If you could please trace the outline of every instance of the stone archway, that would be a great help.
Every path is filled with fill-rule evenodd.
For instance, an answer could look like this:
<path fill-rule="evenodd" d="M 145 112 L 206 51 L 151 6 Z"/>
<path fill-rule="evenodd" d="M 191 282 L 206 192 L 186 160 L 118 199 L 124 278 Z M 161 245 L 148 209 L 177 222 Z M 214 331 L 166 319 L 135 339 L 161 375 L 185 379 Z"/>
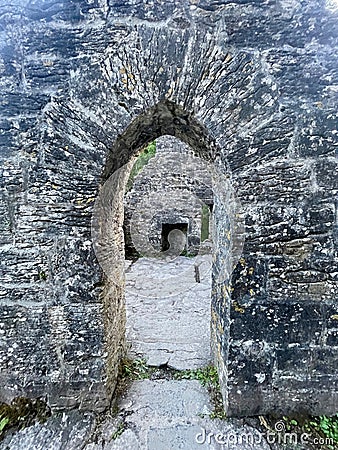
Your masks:
<path fill-rule="evenodd" d="M 123 210 L 124 187 L 127 181 L 133 156 L 147 144 L 162 135 L 173 135 L 189 145 L 197 156 L 211 165 L 216 164 L 217 156 L 220 152 L 205 128 L 190 114 L 172 102 L 163 101 L 135 119 L 118 139 L 114 145 L 103 176 L 102 187 L 95 208 L 93 224 L 94 248 L 105 273 L 105 286 L 102 298 L 105 314 L 106 345 L 108 356 L 107 362 L 108 388 L 112 392 L 116 383 L 119 360 L 124 351 L 124 334 L 125 320 L 124 297 L 124 281 Z M 213 175 L 215 194 L 215 206 L 214 211 L 216 227 L 214 251 L 211 323 L 214 357 L 219 370 L 223 392 L 226 401 L 227 383 L 225 367 L 229 335 L 229 329 L 225 329 L 223 324 L 230 322 L 229 313 L 222 306 L 222 316 L 220 316 L 220 298 L 224 299 L 224 293 L 230 290 L 229 284 L 231 275 L 234 252 L 232 236 L 236 232 L 234 228 L 235 200 L 230 189 L 222 191 L 222 176 L 225 185 L 230 174 L 223 173 L 217 168 L 217 175 Z"/>

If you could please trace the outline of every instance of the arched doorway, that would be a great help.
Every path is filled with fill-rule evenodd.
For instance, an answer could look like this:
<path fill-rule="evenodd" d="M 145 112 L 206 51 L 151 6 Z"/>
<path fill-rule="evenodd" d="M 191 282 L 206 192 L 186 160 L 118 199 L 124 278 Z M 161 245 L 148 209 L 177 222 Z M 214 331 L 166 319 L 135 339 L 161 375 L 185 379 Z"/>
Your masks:
<path fill-rule="evenodd" d="M 193 156 L 192 150 L 175 137 L 166 135 L 157 139 L 140 153 L 134 165 L 127 184 L 128 188 L 124 200 L 124 222 L 126 269 L 126 309 L 127 353 L 130 359 L 144 359 L 149 366 L 166 367 L 178 370 L 186 370 L 204 367 L 212 363 L 210 343 L 212 228 L 205 212 L 213 202 L 211 173 L 203 160 Z M 150 254 L 138 239 L 138 234 L 145 236 L 152 247 Z M 149 150 L 153 153 L 149 159 Z"/>
<path fill-rule="evenodd" d="M 176 104 L 164 100 L 135 119 L 118 139 L 113 147 L 103 175 L 101 191 L 96 204 L 93 223 L 94 246 L 100 263 L 105 273 L 105 287 L 102 298 L 105 314 L 106 336 L 108 358 L 107 367 L 108 387 L 113 391 L 117 378 L 119 361 L 125 351 L 125 302 L 124 291 L 125 287 L 124 270 L 123 203 L 124 190 L 132 164 L 133 157 L 150 142 L 162 135 L 174 136 L 190 146 L 196 156 L 207 163 L 213 172 L 212 177 L 215 197 L 214 218 L 214 245 L 212 275 L 211 321 L 213 356 L 218 369 L 226 405 L 226 376 L 225 363 L 227 359 L 229 332 L 227 325 L 229 321 L 229 308 L 230 302 L 226 301 L 229 291 L 228 287 L 233 264 L 240 251 L 240 246 L 233 247 L 232 235 L 235 234 L 236 201 L 228 181 L 229 175 L 227 169 L 218 158 L 220 152 L 215 142 L 204 127 L 189 114 Z M 142 241 L 142 232 L 138 237 Z"/>

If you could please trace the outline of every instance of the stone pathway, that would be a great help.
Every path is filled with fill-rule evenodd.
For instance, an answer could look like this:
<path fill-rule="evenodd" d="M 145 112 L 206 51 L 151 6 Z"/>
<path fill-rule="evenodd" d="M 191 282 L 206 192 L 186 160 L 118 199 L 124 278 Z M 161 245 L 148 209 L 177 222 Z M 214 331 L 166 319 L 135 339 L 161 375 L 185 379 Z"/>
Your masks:
<path fill-rule="evenodd" d="M 135 381 L 124 398 L 120 402 L 120 416 L 124 418 L 124 425 L 126 429 L 117 439 L 112 440 L 103 447 L 101 443 L 85 446 L 86 450 L 204 450 L 208 449 L 213 450 L 229 449 L 234 450 L 251 450 L 256 449 L 271 450 L 265 441 L 257 445 L 261 437 L 256 430 L 243 424 L 239 421 L 230 421 L 212 420 L 208 418 L 212 408 L 207 390 L 196 380 L 174 380 L 144 380 L 142 381 Z M 256 444 L 251 444 L 244 441 L 241 445 L 234 441 L 235 436 L 253 436 L 253 440 Z M 220 444 L 220 437 L 216 438 L 221 432 L 225 445 Z M 225 442 L 228 437 L 231 442 Z"/>
<path fill-rule="evenodd" d="M 213 450 L 270 450 L 269 446 L 256 429 L 244 424 L 242 420 L 229 419 L 225 420 L 211 419 L 210 414 L 214 409 L 208 391 L 198 381 L 169 379 L 165 375 L 167 369 L 158 369 L 159 376 L 155 379 L 135 380 L 120 398 L 118 404 L 118 413 L 114 417 L 109 413 L 103 416 L 73 411 L 53 415 L 45 424 L 38 424 L 6 437 L 0 444 L 1 450 L 200 450 L 206 449 Z M 172 262 L 142 258 L 132 265 L 127 264 L 127 338 L 130 342 L 129 357 L 144 357 L 151 366 L 171 367 L 178 370 L 193 369 L 210 364 L 210 256 L 205 255 L 197 259 L 180 257 Z"/>
<path fill-rule="evenodd" d="M 179 257 L 170 262 L 146 258 L 142 258 L 128 267 L 126 273 L 127 341 L 130 345 L 129 356 L 132 358 L 144 356 L 149 365 L 156 366 L 167 365 L 177 370 L 191 369 L 205 366 L 211 363 L 210 338 L 211 254 L 191 258 Z"/>

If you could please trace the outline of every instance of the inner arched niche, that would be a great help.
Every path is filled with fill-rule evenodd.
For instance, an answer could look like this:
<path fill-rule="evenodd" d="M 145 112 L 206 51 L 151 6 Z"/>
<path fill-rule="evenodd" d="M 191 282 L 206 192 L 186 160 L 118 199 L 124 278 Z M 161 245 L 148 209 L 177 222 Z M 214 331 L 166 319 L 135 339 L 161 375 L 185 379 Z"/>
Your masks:
<path fill-rule="evenodd" d="M 102 294 L 103 313 L 104 313 L 107 360 L 106 372 L 108 393 L 113 395 L 117 380 L 119 364 L 125 353 L 125 326 L 126 322 L 124 288 L 124 247 L 123 224 L 124 217 L 123 198 L 126 184 L 134 161 L 139 152 L 155 139 L 163 135 L 172 135 L 189 146 L 197 156 L 212 164 L 218 164 L 219 149 L 215 141 L 206 128 L 194 118 L 194 116 L 175 103 L 163 101 L 138 116 L 117 139 L 110 152 L 102 178 L 99 198 L 103 201 L 104 218 L 99 225 L 100 231 L 98 241 L 104 240 L 109 249 L 110 256 L 105 255 L 100 260 L 107 259 L 110 273 L 104 275 L 104 288 Z M 227 404 L 226 391 L 226 362 L 229 339 L 228 330 L 230 301 L 224 301 L 227 295 L 230 273 L 225 274 L 224 269 L 230 266 L 225 262 L 228 258 L 230 245 L 229 238 L 230 233 L 225 233 L 226 229 L 230 230 L 230 221 L 222 201 L 216 198 L 214 210 L 215 228 L 223 231 L 215 234 L 212 275 L 212 283 L 211 340 L 213 348 L 213 357 L 218 368 L 225 405 Z M 96 242 L 96 249 L 104 247 L 100 242 Z M 225 167 L 222 174 L 226 173 Z"/>

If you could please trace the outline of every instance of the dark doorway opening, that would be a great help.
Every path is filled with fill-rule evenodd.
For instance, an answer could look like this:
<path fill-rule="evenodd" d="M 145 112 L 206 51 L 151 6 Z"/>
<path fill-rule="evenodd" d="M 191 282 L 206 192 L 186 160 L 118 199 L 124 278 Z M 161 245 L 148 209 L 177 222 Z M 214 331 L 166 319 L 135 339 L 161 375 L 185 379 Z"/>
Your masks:
<path fill-rule="evenodd" d="M 177 229 L 181 231 L 187 236 L 188 228 L 188 224 L 186 223 L 162 223 L 161 242 L 161 250 L 164 251 L 168 250 L 170 246 L 168 238 L 169 233 L 173 230 Z"/>

